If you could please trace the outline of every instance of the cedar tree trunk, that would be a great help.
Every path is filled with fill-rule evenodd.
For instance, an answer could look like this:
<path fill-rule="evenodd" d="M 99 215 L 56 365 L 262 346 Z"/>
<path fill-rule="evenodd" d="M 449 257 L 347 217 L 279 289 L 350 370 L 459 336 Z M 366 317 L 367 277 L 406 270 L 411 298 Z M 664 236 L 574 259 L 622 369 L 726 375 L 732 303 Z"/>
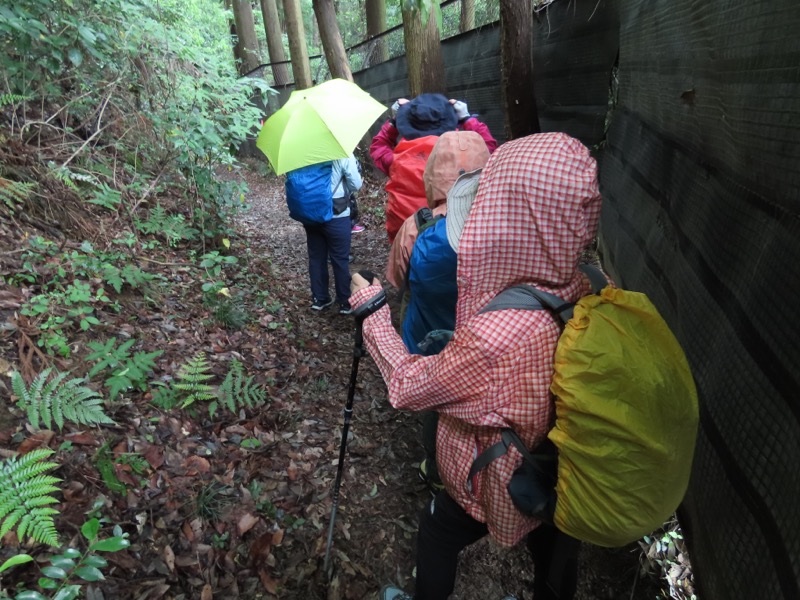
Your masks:
<path fill-rule="evenodd" d="M 365 66 L 369 66 L 383 62 L 388 61 L 388 52 L 385 37 L 375 37 L 383 33 L 386 29 L 386 0 L 366 0 L 367 39 L 374 39 L 365 62 Z"/>
<path fill-rule="evenodd" d="M 313 86 L 311 73 L 302 14 L 299 0 L 284 0 L 284 8 L 287 32 L 289 39 L 291 61 L 296 89 L 305 89 Z"/>
<path fill-rule="evenodd" d="M 272 64 L 272 69 L 275 86 L 281 86 L 289 83 L 288 65 L 282 62 L 286 60 L 284 51 L 282 34 L 277 7 L 276 0 L 261 0 L 261 7 L 268 49 L 269 59 Z"/>
<path fill-rule="evenodd" d="M 446 87 L 444 65 L 441 52 L 439 31 L 436 22 L 434 8 L 432 4 L 427 24 L 423 27 L 419 11 L 403 8 L 402 12 L 410 97 L 414 97 L 422 93 L 445 93 Z"/>
<path fill-rule="evenodd" d="M 503 97 L 506 120 L 506 129 L 507 139 L 513 139 L 540 132 L 533 82 L 533 31 L 532 8 L 530 0 L 501 0 L 500 5 L 501 35 L 501 64 Z"/>
<path fill-rule="evenodd" d="M 257 68 L 261 63 L 251 4 L 249 0 L 232 0 L 232 5 L 234 16 L 236 31 L 238 35 L 242 60 L 239 73 L 243 75 Z"/>
<path fill-rule="evenodd" d="M 327 62 L 332 78 L 339 78 L 353 81 L 351 70 L 339 28 L 332 0 L 313 0 L 313 7 L 320 33 L 321 40 Z"/>

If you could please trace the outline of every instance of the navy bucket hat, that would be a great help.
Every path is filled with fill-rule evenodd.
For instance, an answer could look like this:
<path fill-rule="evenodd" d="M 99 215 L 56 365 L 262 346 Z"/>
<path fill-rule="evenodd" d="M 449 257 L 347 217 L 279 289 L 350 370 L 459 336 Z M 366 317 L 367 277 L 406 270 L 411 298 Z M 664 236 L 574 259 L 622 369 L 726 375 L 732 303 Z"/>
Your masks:
<path fill-rule="evenodd" d="M 418 96 L 409 102 L 400 106 L 395 117 L 396 127 L 403 138 L 410 140 L 431 135 L 440 135 L 446 132 L 456 130 L 458 119 L 454 109 L 447 98 L 441 94 L 427 93 Z"/>

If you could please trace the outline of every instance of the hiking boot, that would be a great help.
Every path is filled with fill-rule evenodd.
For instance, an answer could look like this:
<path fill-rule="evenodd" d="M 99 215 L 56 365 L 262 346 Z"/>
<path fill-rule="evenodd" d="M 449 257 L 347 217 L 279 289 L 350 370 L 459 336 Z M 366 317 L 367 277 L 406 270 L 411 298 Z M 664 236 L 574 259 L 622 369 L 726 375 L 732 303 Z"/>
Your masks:
<path fill-rule="evenodd" d="M 311 306 L 311 310 L 320 311 L 332 305 L 334 301 L 332 299 L 324 300 L 319 300 L 314 298 Z"/>
<path fill-rule="evenodd" d="M 339 305 L 338 315 L 350 315 L 352 314 L 352 310 L 349 304 L 344 303 Z"/>
<path fill-rule="evenodd" d="M 354 224 L 351 230 L 351 233 L 357 233 L 365 231 L 365 227 L 359 224 Z"/>
<path fill-rule="evenodd" d="M 419 478 L 434 492 L 437 493 L 445 489 L 445 487 L 439 478 L 437 473 L 430 471 L 427 457 L 419 464 L 418 471 Z"/>
<path fill-rule="evenodd" d="M 413 600 L 412 596 L 407 594 L 398 588 L 390 585 L 385 585 L 382 589 L 379 596 L 380 600 Z"/>

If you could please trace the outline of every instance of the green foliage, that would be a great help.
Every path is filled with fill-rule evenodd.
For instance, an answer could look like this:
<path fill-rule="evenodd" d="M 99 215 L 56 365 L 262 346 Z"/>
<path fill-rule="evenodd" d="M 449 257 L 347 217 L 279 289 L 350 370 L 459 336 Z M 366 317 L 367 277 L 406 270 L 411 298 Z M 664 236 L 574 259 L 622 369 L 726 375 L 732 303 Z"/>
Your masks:
<path fill-rule="evenodd" d="M 144 0 L 20 0 L 0 6 L 0 106 L 14 106 L 0 116 L 24 142 L 53 143 L 69 157 L 48 173 L 90 202 L 117 212 L 128 202 L 137 208 L 146 197 L 169 186 L 184 196 L 188 224 L 169 227 L 169 239 L 193 237 L 192 230 L 201 231 L 204 249 L 226 231 L 229 212 L 241 206 L 242 184 L 216 178 L 216 168 L 235 165 L 234 149 L 254 130 L 263 114 L 250 99 L 267 92 L 266 83 L 258 78 L 239 78 L 232 61 L 227 13 L 218 0 L 165 0 L 155 3 Z"/>
<path fill-rule="evenodd" d="M 27 536 L 34 541 L 54 546 L 58 546 L 58 536 L 52 517 L 59 512 L 48 506 L 59 501 L 49 494 L 60 491 L 54 484 L 61 480 L 45 473 L 59 466 L 57 463 L 45 461 L 54 452 L 49 449 L 36 449 L 22 456 L 9 458 L 1 463 L 0 470 L 0 519 L 3 523 L 0 527 L 0 538 L 16 527 L 17 536 L 21 539 Z"/>
<path fill-rule="evenodd" d="M 47 291 L 32 297 L 21 309 L 22 314 L 36 318 L 38 327 L 43 332 L 36 343 L 50 352 L 55 352 L 67 358 L 71 353 L 65 333 L 76 320 L 81 330 L 85 331 L 101 323 L 94 314 L 94 303 L 106 304 L 111 302 L 102 287 L 93 292 L 89 283 L 76 279 L 64 287 Z"/>
<path fill-rule="evenodd" d="M 13 213 L 17 211 L 31 195 L 38 185 L 34 182 L 19 182 L 6 179 L 0 177 L 0 208 L 4 207 Z"/>
<path fill-rule="evenodd" d="M 146 392 L 148 376 L 156 367 L 154 359 L 163 354 L 162 350 L 150 352 L 136 352 L 130 355 L 130 349 L 135 343 L 134 339 L 123 342 L 120 346 L 116 347 L 117 339 L 111 338 L 103 342 L 89 342 L 87 346 L 94 351 L 87 356 L 86 361 L 96 362 L 88 374 L 90 378 L 103 371 L 110 371 L 110 376 L 106 378 L 105 385 L 109 390 L 109 399 L 114 400 L 120 392 L 136 389 Z"/>
<path fill-rule="evenodd" d="M 185 408 L 199 401 L 215 400 L 216 396 L 212 387 L 205 382 L 215 377 L 210 372 L 210 366 L 204 353 L 202 351 L 181 366 L 177 374 L 177 381 L 172 385 L 174 389 L 178 390 L 181 397 L 181 408 Z"/>
<path fill-rule="evenodd" d="M 200 267 L 205 269 L 207 275 L 210 280 L 203 283 L 202 288 L 203 292 L 216 292 L 220 290 L 224 287 L 224 283 L 218 279 L 222 276 L 223 269 L 228 265 L 236 264 L 239 260 L 234 256 L 230 256 L 224 255 L 217 251 L 212 251 L 205 254 L 200 257 Z"/>
<path fill-rule="evenodd" d="M 29 101 L 31 98 L 27 96 L 24 96 L 16 94 L 0 94 L 0 108 L 14 104 L 18 104 Z"/>
<path fill-rule="evenodd" d="M 106 487 L 112 492 L 120 494 L 125 494 L 127 490 L 126 486 L 117 477 L 114 465 L 114 459 L 108 443 L 106 443 L 96 451 L 94 462 L 97 469 L 101 476 Z"/>
<path fill-rule="evenodd" d="M 135 224 L 138 230 L 146 234 L 151 234 L 156 236 L 163 237 L 169 246 L 173 247 L 184 241 L 192 241 L 196 239 L 199 232 L 188 224 L 183 214 L 169 214 L 160 204 L 149 211 L 146 220 L 135 220 Z"/>
<path fill-rule="evenodd" d="M 92 583 L 105 580 L 102 569 L 108 566 L 108 561 L 97 553 L 102 552 L 117 552 L 129 547 L 128 534 L 123 532 L 119 525 L 114 526 L 113 537 L 100 540 L 98 536 L 100 531 L 100 520 L 91 519 L 82 525 L 81 532 L 89 544 L 86 550 L 82 552 L 74 547 L 67 547 L 64 551 L 49 558 L 49 565 L 41 569 L 42 576 L 38 581 L 38 587 L 51 593 L 50 598 L 54 600 L 72 600 L 79 597 L 83 585 L 69 582 L 77 580 Z M 35 590 L 18 590 L 14 600 L 44 600 L 48 597 Z M 0 568 L 0 573 L 12 566 L 32 561 L 32 557 L 26 554 L 20 554 L 6 561 Z"/>
<path fill-rule="evenodd" d="M 66 380 L 68 373 L 55 371 L 52 378 L 53 368 L 48 368 L 37 376 L 28 389 L 18 371 L 11 375 L 12 389 L 17 398 L 17 406 L 26 412 L 29 421 L 34 429 L 39 429 L 40 423 L 49 430 L 54 424 L 61 430 L 66 420 L 81 425 L 114 424 L 113 420 L 106 416 L 103 409 L 103 399 L 91 389 L 80 384 L 85 380 L 77 378 Z"/>
<path fill-rule="evenodd" d="M 215 292 L 207 292 L 204 296 L 204 304 L 211 310 L 215 320 L 226 328 L 235 329 L 241 329 L 246 325 L 250 318 L 241 295 L 231 296 L 227 288 L 222 288 Z"/>
<path fill-rule="evenodd" d="M 255 408 L 265 403 L 267 399 L 267 393 L 263 386 L 253 382 L 254 376 L 246 376 L 241 362 L 234 359 L 228 372 L 219 389 L 219 403 L 235 415 L 240 407 Z"/>
<path fill-rule="evenodd" d="M 122 200 L 122 194 L 121 192 L 110 187 L 105 183 L 100 183 L 88 201 L 90 203 L 98 205 L 115 212 L 119 207 Z"/>
<path fill-rule="evenodd" d="M 151 403 L 155 406 L 163 410 L 170 410 L 176 407 L 181 402 L 177 391 L 165 383 L 159 382 L 152 382 L 152 396 Z"/>
<path fill-rule="evenodd" d="M 233 499 L 231 495 L 233 491 L 230 487 L 214 480 L 200 489 L 195 498 L 196 515 L 205 521 L 211 523 L 219 521 L 226 506 L 232 503 Z"/>

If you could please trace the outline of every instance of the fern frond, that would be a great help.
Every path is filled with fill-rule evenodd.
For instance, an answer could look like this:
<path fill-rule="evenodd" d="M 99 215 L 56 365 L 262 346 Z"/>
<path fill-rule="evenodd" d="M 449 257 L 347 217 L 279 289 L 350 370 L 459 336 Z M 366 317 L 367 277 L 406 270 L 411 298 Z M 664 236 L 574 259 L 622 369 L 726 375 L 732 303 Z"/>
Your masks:
<path fill-rule="evenodd" d="M 38 430 L 40 423 L 49 430 L 54 423 L 60 431 L 67 421 L 82 425 L 109 424 L 115 423 L 103 411 L 103 399 L 93 390 L 83 385 L 84 380 L 77 378 L 66 380 L 67 372 L 57 372 L 51 378 L 52 368 L 49 368 L 40 373 L 27 390 L 19 372 L 12 373 L 12 388 L 17 398 L 17 406 L 26 412 L 32 427 Z"/>
<path fill-rule="evenodd" d="M 33 98 L 31 96 L 27 96 L 14 94 L 5 93 L 7 94 L 0 94 L 0 108 L 13 104 L 17 104 L 26 102 L 31 100 Z"/>
<path fill-rule="evenodd" d="M 88 183 L 97 187 L 99 181 L 93 176 L 88 174 L 76 173 L 67 167 L 60 165 L 57 166 L 51 162 L 47 165 L 51 167 L 48 173 L 49 176 L 58 181 L 75 192 L 79 191 L 75 181 L 80 181 Z"/>
<path fill-rule="evenodd" d="M 234 359 L 228 372 L 219 390 L 220 403 L 234 414 L 243 406 L 254 408 L 266 402 L 267 392 L 262 386 L 253 382 L 254 377 L 245 375 L 241 361 Z"/>
<path fill-rule="evenodd" d="M 214 376 L 210 371 L 210 366 L 204 353 L 200 352 L 179 368 L 177 375 L 177 380 L 173 385 L 173 389 L 183 392 L 184 397 L 180 408 L 185 408 L 197 401 L 206 400 L 212 400 L 216 398 L 213 387 L 203 382 L 213 378 Z"/>
<path fill-rule="evenodd" d="M 33 182 L 18 182 L 0 177 L 0 204 L 3 204 L 12 211 L 17 210 L 22 204 L 26 200 L 31 196 L 37 184 Z"/>
<path fill-rule="evenodd" d="M 0 538 L 16 527 L 17 534 L 20 539 L 27 537 L 35 541 L 54 546 L 59 545 L 58 537 L 53 518 L 59 512 L 47 505 L 58 503 L 58 499 L 49 495 L 60 490 L 54 485 L 62 480 L 44 473 L 57 467 L 57 463 L 45 461 L 54 452 L 49 449 L 36 449 L 20 457 L 13 457 L 3 461 L 0 467 L 0 518 L 3 522 L 0 526 Z"/>

